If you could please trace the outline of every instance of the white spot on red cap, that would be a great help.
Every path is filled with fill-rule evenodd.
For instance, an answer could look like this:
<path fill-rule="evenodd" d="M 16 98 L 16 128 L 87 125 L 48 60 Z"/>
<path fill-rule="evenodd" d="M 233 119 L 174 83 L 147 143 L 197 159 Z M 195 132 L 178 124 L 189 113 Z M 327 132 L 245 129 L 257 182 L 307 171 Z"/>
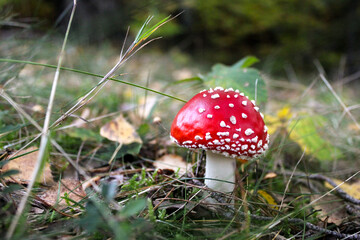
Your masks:
<path fill-rule="evenodd" d="M 199 113 L 202 113 L 206 110 L 204 108 L 200 108 L 198 109 Z"/>
<path fill-rule="evenodd" d="M 258 136 L 256 136 L 252 139 L 250 140 L 253 142 L 257 142 L 258 140 Z"/>
<path fill-rule="evenodd" d="M 241 150 L 245 150 L 248 149 L 248 145 L 242 145 L 241 148 Z"/>
<path fill-rule="evenodd" d="M 230 142 L 232 140 L 230 138 L 226 138 L 225 140 L 226 142 Z"/>
<path fill-rule="evenodd" d="M 220 95 L 216 93 L 217 94 L 214 94 L 210 97 L 213 99 L 221 98 L 220 97 Z"/>
<path fill-rule="evenodd" d="M 195 140 L 202 140 L 203 138 L 201 136 L 197 135 L 193 138 L 195 138 Z"/>
<path fill-rule="evenodd" d="M 229 136 L 230 135 L 229 132 L 217 132 L 217 135 L 220 136 Z"/>
<path fill-rule="evenodd" d="M 233 135 L 233 139 L 235 139 L 239 137 L 239 135 L 235 133 Z"/>
<path fill-rule="evenodd" d="M 257 147 L 254 145 L 249 146 L 253 149 L 255 149 Z"/>
<path fill-rule="evenodd" d="M 234 98 L 238 98 L 238 94 L 236 94 L 235 93 Z"/>
<path fill-rule="evenodd" d="M 259 111 L 259 107 L 257 107 L 255 106 L 254 108 L 257 113 Z"/>
<path fill-rule="evenodd" d="M 244 93 L 240 93 L 240 96 L 245 96 L 245 94 Z"/>
<path fill-rule="evenodd" d="M 233 124 L 236 124 L 236 117 L 235 116 L 231 116 L 230 118 L 230 122 Z"/>
<path fill-rule="evenodd" d="M 220 124 L 221 127 L 226 127 L 226 123 L 223 121 L 221 121 Z"/>
<path fill-rule="evenodd" d="M 221 145 L 221 142 L 218 140 L 216 139 L 212 142 L 217 145 Z"/>
<path fill-rule="evenodd" d="M 247 117 L 248 116 L 244 113 L 242 113 L 242 118 L 246 119 Z"/>
<path fill-rule="evenodd" d="M 208 96 L 204 93 L 203 96 L 204 97 Z"/>
<path fill-rule="evenodd" d="M 220 106 L 217 105 L 213 107 L 216 109 L 220 109 Z"/>
<path fill-rule="evenodd" d="M 243 102 L 242 100 L 242 105 L 245 106 L 247 106 L 247 101 L 245 99 Z"/>
<path fill-rule="evenodd" d="M 235 105 L 231 103 L 230 102 L 229 107 L 233 108 L 234 106 Z"/>
<path fill-rule="evenodd" d="M 185 145 L 188 144 L 192 144 L 192 141 L 188 140 L 189 141 L 185 141 L 181 144 Z"/>
<path fill-rule="evenodd" d="M 227 98 L 230 98 L 230 95 L 227 95 Z"/>
<path fill-rule="evenodd" d="M 254 133 L 255 132 L 251 129 L 249 128 L 245 130 L 245 135 L 249 136 L 250 135 Z"/>
<path fill-rule="evenodd" d="M 259 149 L 262 145 L 262 140 L 259 140 L 258 144 L 257 145 L 257 146 Z"/>
<path fill-rule="evenodd" d="M 251 100 L 251 101 L 253 104 L 254 106 L 256 104 L 255 101 L 256 100 Z"/>
<path fill-rule="evenodd" d="M 241 131 L 241 128 L 237 128 L 239 129 L 234 129 L 239 132 Z"/>
<path fill-rule="evenodd" d="M 212 114 L 207 114 L 207 118 L 211 119 L 213 116 Z"/>
<path fill-rule="evenodd" d="M 207 132 L 205 136 L 206 141 L 207 140 L 212 139 L 211 135 L 210 137 L 210 132 Z"/>

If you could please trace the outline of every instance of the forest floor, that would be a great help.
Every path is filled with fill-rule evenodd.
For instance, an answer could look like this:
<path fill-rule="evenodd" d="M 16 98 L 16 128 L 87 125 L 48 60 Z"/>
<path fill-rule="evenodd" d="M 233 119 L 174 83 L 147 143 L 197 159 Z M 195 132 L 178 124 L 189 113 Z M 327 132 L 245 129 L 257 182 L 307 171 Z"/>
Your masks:
<path fill-rule="evenodd" d="M 50 116 L 49 139 L 38 176 L 31 193 L 26 192 L 34 178 L 32 174 L 38 163 L 41 134 L 45 121 L 58 58 L 63 39 L 20 40 L 10 37 L 0 41 L 0 55 L 7 58 L 0 59 L 0 164 L 2 168 L 0 178 L 0 232 L 9 234 L 16 217 L 20 217 L 11 236 L 23 239 L 85 239 L 327 239 L 360 239 L 360 211 L 359 104 L 360 98 L 353 84 L 352 76 L 340 76 L 331 80 L 317 63 L 317 73 L 277 80 L 252 67 L 254 58 L 244 58 L 249 62 L 241 66 L 246 78 L 259 72 L 259 82 L 245 90 L 257 99 L 270 133 L 269 149 L 264 156 L 245 163 L 238 162 L 237 179 L 233 194 L 226 194 L 208 189 L 204 184 L 204 152 L 180 148 L 171 141 L 169 133 L 173 118 L 186 101 L 201 90 L 211 86 L 214 76 L 233 76 L 236 65 L 212 67 L 198 63 L 190 56 L 174 50 L 166 54 L 153 50 L 142 49 L 126 62 L 112 75 L 115 79 L 99 85 L 101 79 L 119 59 L 120 50 L 109 44 L 85 47 L 70 43 L 66 46 L 61 71 Z M 69 109 L 83 103 L 80 109 L 68 113 Z M 18 212 L 24 198 L 26 203 L 23 211 Z M 91 89 L 99 90 L 98 94 L 88 95 Z"/>

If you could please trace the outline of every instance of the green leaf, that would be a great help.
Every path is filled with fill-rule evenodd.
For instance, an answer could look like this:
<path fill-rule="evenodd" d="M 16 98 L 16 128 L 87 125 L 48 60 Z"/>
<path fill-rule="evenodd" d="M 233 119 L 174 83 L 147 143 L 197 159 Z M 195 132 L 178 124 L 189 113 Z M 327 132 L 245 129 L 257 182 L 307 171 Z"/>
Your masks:
<path fill-rule="evenodd" d="M 121 214 L 121 215 L 125 217 L 129 217 L 133 216 L 137 214 L 142 210 L 145 208 L 146 204 L 146 199 L 142 198 L 140 199 L 136 199 L 138 200 L 131 201 L 122 209 Z"/>
<path fill-rule="evenodd" d="M 8 125 L 4 127 L 0 128 L 0 134 L 6 133 L 9 132 L 18 130 L 23 127 L 27 125 L 25 124 L 18 124 L 16 125 Z"/>
<path fill-rule="evenodd" d="M 23 186 L 18 184 L 13 184 L 9 185 L 2 190 L 3 195 L 4 194 L 7 194 L 12 193 L 16 191 L 24 189 L 23 188 Z"/>
<path fill-rule="evenodd" d="M 247 68 L 260 61 L 259 60 L 259 59 L 253 56 L 247 56 L 237 62 L 232 66 L 237 67 L 243 69 L 243 68 Z"/>
<path fill-rule="evenodd" d="M 137 155 L 139 153 L 142 146 L 142 143 L 135 142 L 127 145 L 123 145 L 117 154 L 117 157 L 121 157 L 127 154 L 133 155 Z"/>
<path fill-rule="evenodd" d="M 330 141 L 328 141 L 319 134 L 318 129 L 324 128 L 326 121 L 325 117 L 319 116 L 315 116 L 303 115 L 300 119 L 292 121 L 288 126 L 288 130 L 290 133 L 290 138 L 294 141 L 298 143 L 302 149 L 304 151 L 308 154 L 312 155 L 319 160 L 324 161 L 328 161 L 339 158 L 343 156 L 342 152 L 337 148 L 332 145 Z"/>
<path fill-rule="evenodd" d="M 83 128 L 74 128 L 70 130 L 72 131 L 67 131 L 67 134 L 71 137 L 75 138 L 79 138 L 84 141 L 90 141 L 101 142 L 103 139 L 100 134 L 91 130 Z"/>
<path fill-rule="evenodd" d="M 14 169 L 10 169 L 10 170 L 4 172 L 0 174 L 0 179 L 13 175 L 15 175 L 19 173 L 19 171 Z"/>
<path fill-rule="evenodd" d="M 137 131 L 141 138 L 143 139 L 146 135 L 147 134 L 150 132 L 150 125 L 146 123 L 142 124 L 141 124 L 138 129 Z"/>
<path fill-rule="evenodd" d="M 254 68 L 241 68 L 241 67 L 250 65 L 254 63 L 255 59 L 250 58 L 241 60 L 237 63 L 231 66 L 226 66 L 222 64 L 215 64 L 212 68 L 211 72 L 204 76 L 202 76 L 205 85 L 210 88 L 214 88 L 220 86 L 224 88 L 230 88 L 237 89 L 242 92 L 251 99 L 256 101 L 259 104 L 263 103 L 267 101 L 267 92 L 264 80 L 262 78 L 259 71 Z"/>

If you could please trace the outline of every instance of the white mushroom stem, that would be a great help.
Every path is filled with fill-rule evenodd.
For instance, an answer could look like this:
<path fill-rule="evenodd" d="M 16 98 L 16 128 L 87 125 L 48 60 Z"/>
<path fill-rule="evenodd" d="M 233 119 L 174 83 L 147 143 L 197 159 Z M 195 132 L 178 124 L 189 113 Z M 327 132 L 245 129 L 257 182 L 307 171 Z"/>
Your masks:
<path fill-rule="evenodd" d="M 235 185 L 235 181 L 236 159 L 227 157 L 221 154 L 214 153 L 210 151 L 206 151 L 206 158 L 205 181 L 205 185 L 211 189 L 217 191 L 229 193 L 233 192 Z"/>

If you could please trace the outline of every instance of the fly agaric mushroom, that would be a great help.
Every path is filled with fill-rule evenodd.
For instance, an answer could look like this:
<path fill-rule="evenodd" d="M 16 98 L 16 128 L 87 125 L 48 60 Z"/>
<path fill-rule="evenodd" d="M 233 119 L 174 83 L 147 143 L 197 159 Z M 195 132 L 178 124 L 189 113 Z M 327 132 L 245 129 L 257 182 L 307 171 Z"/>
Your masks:
<path fill-rule="evenodd" d="M 263 119 L 263 115 L 259 112 L 259 108 L 255 106 L 255 101 L 251 101 L 242 93 L 238 90 L 228 89 L 224 89 L 220 87 L 216 87 L 215 89 L 203 90 L 188 101 L 178 113 L 172 123 L 170 136 L 172 140 L 180 146 L 192 149 L 202 149 L 206 150 L 205 184 L 210 188 L 217 191 L 228 192 L 232 192 L 234 188 L 236 164 L 236 158 L 248 160 L 255 158 L 263 154 L 268 147 L 269 139 L 269 135 Z"/>

